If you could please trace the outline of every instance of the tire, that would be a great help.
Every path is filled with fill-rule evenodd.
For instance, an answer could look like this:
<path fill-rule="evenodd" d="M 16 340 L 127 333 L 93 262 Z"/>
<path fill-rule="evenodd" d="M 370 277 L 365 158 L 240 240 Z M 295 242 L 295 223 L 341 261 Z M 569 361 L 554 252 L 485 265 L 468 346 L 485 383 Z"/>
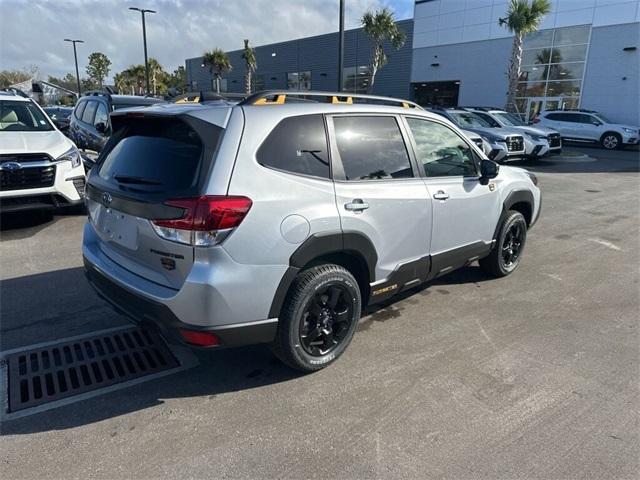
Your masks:
<path fill-rule="evenodd" d="M 623 147 L 622 138 L 618 133 L 614 132 L 607 132 L 601 136 L 600 142 L 601 146 L 608 150 L 612 150 L 619 149 Z"/>
<path fill-rule="evenodd" d="M 312 372 L 322 369 L 337 359 L 345 350 L 351 341 L 361 314 L 361 293 L 356 280 L 348 270 L 335 264 L 325 264 L 316 266 L 302 272 L 297 276 L 289 290 L 279 320 L 275 339 L 272 345 L 272 351 L 284 363 L 290 367 L 305 372 Z"/>
<path fill-rule="evenodd" d="M 486 257 L 479 260 L 480 266 L 484 272 L 494 277 L 504 277 L 514 272 L 520 263 L 526 242 L 527 228 L 527 224 L 523 215 L 519 211 L 509 210 L 503 222 L 495 245 L 490 254 Z"/>

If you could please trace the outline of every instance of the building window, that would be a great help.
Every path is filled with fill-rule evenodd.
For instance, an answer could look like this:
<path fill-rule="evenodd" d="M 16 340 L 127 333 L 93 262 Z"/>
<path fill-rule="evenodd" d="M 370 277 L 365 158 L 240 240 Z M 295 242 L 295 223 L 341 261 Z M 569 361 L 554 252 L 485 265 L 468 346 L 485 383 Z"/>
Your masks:
<path fill-rule="evenodd" d="M 343 71 L 343 91 L 354 93 L 367 93 L 370 79 L 370 71 L 369 66 L 359 66 L 357 67 L 346 67 Z"/>
<path fill-rule="evenodd" d="M 516 103 L 519 111 L 530 119 L 541 110 L 548 110 L 554 108 L 576 108 L 579 104 L 590 33 L 590 25 L 585 25 L 548 30 L 541 30 L 525 37 L 520 81 L 518 85 Z"/>
<path fill-rule="evenodd" d="M 253 86 L 253 90 L 254 92 L 258 92 L 264 90 L 265 90 L 265 76 L 263 75 L 258 75 L 254 74 L 252 77 Z"/>
<path fill-rule="evenodd" d="M 287 88 L 290 90 L 305 90 L 303 91 L 311 90 L 311 71 L 304 71 L 302 72 L 291 72 L 287 74 Z"/>

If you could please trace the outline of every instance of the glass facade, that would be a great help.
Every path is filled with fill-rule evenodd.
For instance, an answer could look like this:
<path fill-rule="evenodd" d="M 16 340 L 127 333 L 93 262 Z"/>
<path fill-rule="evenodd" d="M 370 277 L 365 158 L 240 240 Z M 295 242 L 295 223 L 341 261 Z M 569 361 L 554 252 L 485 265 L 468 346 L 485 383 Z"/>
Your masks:
<path fill-rule="evenodd" d="M 521 74 L 517 92 L 517 106 L 519 111 L 531 118 L 541 110 L 546 110 L 556 108 L 576 108 L 579 104 L 591 27 L 586 25 L 546 30 L 542 30 L 529 35 L 524 39 Z"/>
<path fill-rule="evenodd" d="M 354 93 L 367 93 L 369 84 L 370 71 L 369 66 L 365 66 L 349 67 L 345 67 L 343 71 L 343 91 Z"/>
<path fill-rule="evenodd" d="M 311 71 L 305 71 L 303 72 L 291 72 L 287 74 L 287 88 L 290 90 L 305 90 L 303 91 L 311 90 Z"/>

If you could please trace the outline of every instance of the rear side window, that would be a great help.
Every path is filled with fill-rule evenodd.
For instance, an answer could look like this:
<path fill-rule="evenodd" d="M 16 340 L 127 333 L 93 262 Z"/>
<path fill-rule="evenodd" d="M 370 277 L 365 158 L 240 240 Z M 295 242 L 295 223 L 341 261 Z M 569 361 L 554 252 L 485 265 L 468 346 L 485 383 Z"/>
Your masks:
<path fill-rule="evenodd" d="M 87 102 L 82 102 L 77 105 L 74 113 L 75 117 L 79 120 L 81 120 L 83 115 L 84 110 L 86 107 Z"/>
<path fill-rule="evenodd" d="M 102 103 L 99 103 L 98 106 L 95 116 L 93 124 L 96 126 L 102 123 L 106 126 L 108 123 L 108 114 L 106 106 Z"/>
<path fill-rule="evenodd" d="M 94 117 L 97 107 L 98 103 L 94 101 L 89 101 L 83 113 L 82 117 L 82 121 L 89 124 L 93 124 L 93 121 Z"/>
<path fill-rule="evenodd" d="M 325 126 L 321 115 L 308 115 L 286 118 L 278 124 L 259 148 L 257 154 L 257 161 L 263 166 L 287 172 L 330 179 L 330 173 Z"/>
<path fill-rule="evenodd" d="M 199 134 L 186 123 L 176 118 L 147 118 L 129 121 L 114 134 L 113 146 L 103 159 L 99 171 L 99 177 L 124 189 L 134 189 L 138 191 L 194 193 L 199 180 L 203 154 L 203 147 Z M 222 128 L 210 126 L 207 134 L 211 140 L 217 142 L 222 132 Z"/>
<path fill-rule="evenodd" d="M 408 153 L 397 122 L 393 117 L 357 116 L 333 117 L 337 148 L 339 152 L 345 175 L 345 180 L 351 181 L 409 178 L 414 176 L 412 171 Z"/>

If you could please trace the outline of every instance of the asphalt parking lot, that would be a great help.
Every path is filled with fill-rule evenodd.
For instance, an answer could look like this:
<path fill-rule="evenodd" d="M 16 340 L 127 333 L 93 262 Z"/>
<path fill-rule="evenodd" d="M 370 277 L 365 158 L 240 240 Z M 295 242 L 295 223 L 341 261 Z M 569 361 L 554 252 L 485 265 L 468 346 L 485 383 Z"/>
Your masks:
<path fill-rule="evenodd" d="M 568 147 L 565 156 L 524 165 L 538 174 L 543 192 L 543 213 L 529 237 L 524 262 L 515 274 L 502 280 L 487 280 L 475 265 L 446 276 L 364 316 L 349 351 L 334 365 L 313 375 L 299 375 L 275 361 L 265 346 L 198 354 L 197 367 L 51 410 L 3 422 L 0 440 L 0 462 L 4 478 L 147 478 L 163 476 L 243 478 L 637 478 L 640 471 L 639 404 L 640 218 L 640 154 L 637 149 L 610 153 L 597 148 Z M 75 214 L 47 219 L 39 216 L 3 217 L 0 247 L 1 351 L 127 324 L 89 289 L 83 275 L 80 250 L 82 217 Z"/>

